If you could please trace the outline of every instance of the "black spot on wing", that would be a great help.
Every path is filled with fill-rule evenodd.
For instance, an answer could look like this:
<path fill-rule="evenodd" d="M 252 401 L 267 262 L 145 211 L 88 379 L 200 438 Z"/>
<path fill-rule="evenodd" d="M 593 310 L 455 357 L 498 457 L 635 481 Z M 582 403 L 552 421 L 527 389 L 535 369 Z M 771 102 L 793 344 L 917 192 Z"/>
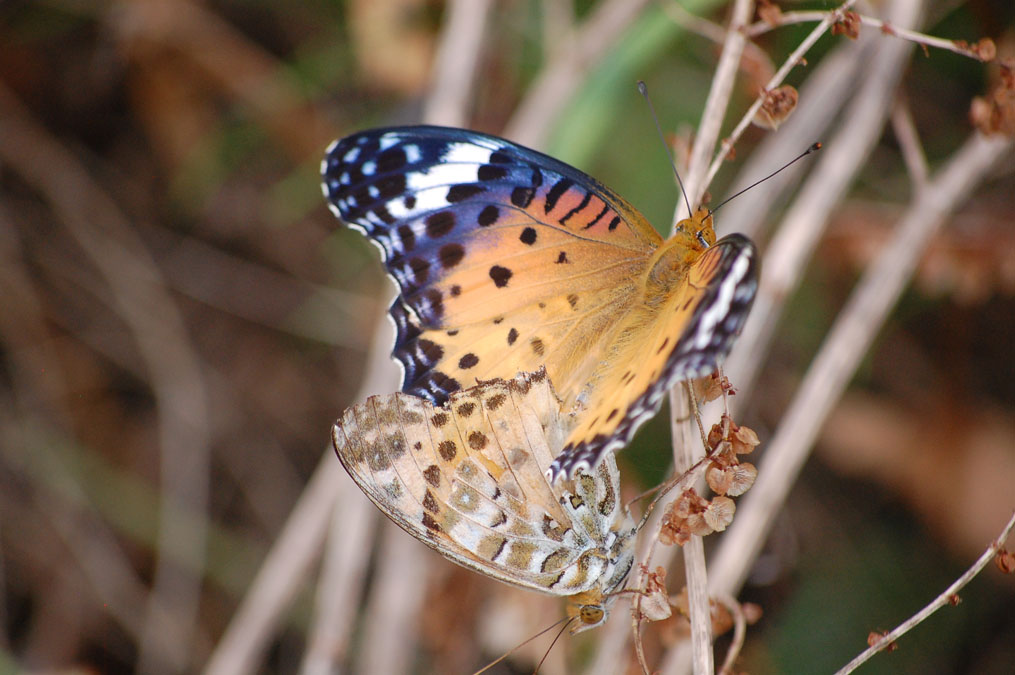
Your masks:
<path fill-rule="evenodd" d="M 527 208 L 531 202 L 535 195 L 535 188 L 529 187 L 517 187 L 512 190 L 510 199 L 511 199 L 512 204 L 520 208 Z"/>
<path fill-rule="evenodd" d="M 470 184 L 461 184 L 452 186 L 448 191 L 446 199 L 451 204 L 464 201 L 484 192 L 487 189 L 480 185 Z"/>
<path fill-rule="evenodd" d="M 450 211 L 439 211 L 427 217 L 425 221 L 426 231 L 428 236 L 435 239 L 443 236 L 451 232 L 455 225 L 455 215 Z"/>
<path fill-rule="evenodd" d="M 485 182 L 493 181 L 505 178 L 508 174 L 508 170 L 506 167 L 489 164 L 485 164 L 480 166 L 477 173 L 478 181 Z"/>
<path fill-rule="evenodd" d="M 415 245 L 415 235 L 412 228 L 408 225 L 403 225 L 399 226 L 397 231 L 403 253 L 407 253 L 412 251 Z"/>
<path fill-rule="evenodd" d="M 512 271 L 509 269 L 499 265 L 495 265 L 490 268 L 489 273 L 490 277 L 498 288 L 502 288 L 506 286 L 513 275 Z"/>
<path fill-rule="evenodd" d="M 450 269 L 456 266 L 461 262 L 465 255 L 465 249 L 461 244 L 455 243 L 447 244 L 441 247 L 438 257 L 441 265 L 445 269 Z"/>
<path fill-rule="evenodd" d="M 499 210 L 497 206 L 493 205 L 487 205 L 479 212 L 477 219 L 478 224 L 482 227 L 488 227 L 494 224 L 497 220 L 499 216 Z"/>
<path fill-rule="evenodd" d="M 457 454 L 457 447 L 453 440 L 443 440 L 438 445 L 438 452 L 444 461 L 449 462 L 455 458 Z"/>

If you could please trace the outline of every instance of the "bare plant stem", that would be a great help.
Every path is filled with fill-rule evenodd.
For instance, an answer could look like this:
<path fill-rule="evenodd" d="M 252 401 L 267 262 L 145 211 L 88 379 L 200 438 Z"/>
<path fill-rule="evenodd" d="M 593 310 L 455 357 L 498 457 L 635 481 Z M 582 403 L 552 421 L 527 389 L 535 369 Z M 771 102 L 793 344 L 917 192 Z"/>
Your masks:
<path fill-rule="evenodd" d="M 735 0 L 723 47 L 692 149 L 685 183 L 686 199 L 678 201 L 673 220 L 673 229 L 688 203 L 697 206 L 710 180 L 703 177 L 706 164 L 719 135 L 746 41 L 739 29 L 750 20 L 754 7 L 753 0 Z M 688 592 L 693 668 L 696 675 L 709 675 L 714 672 L 711 627 L 711 617 L 703 542 L 699 536 L 692 536 L 683 547 L 685 582 Z M 690 388 L 683 389 L 678 386 L 671 389 L 669 397 L 673 421 L 671 425 L 675 474 L 679 475 L 695 463 L 697 446 L 690 406 Z"/>
<path fill-rule="evenodd" d="M 450 126 L 464 126 L 467 122 L 467 115 L 477 68 L 482 62 L 483 37 L 492 0 L 453 0 L 446 10 L 447 17 L 442 31 L 434 70 L 435 80 L 425 102 L 424 119 Z"/>
<path fill-rule="evenodd" d="M 731 596 L 720 594 L 716 596 L 716 601 L 722 603 L 731 614 L 734 620 L 734 634 L 725 659 L 719 671 L 719 675 L 725 675 L 734 671 L 735 662 L 744 646 L 746 635 L 746 618 L 741 604 Z"/>
<path fill-rule="evenodd" d="M 958 592 L 974 579 L 991 561 L 997 554 L 1015 527 L 1015 514 L 1014 512 L 999 535 L 969 569 L 925 607 L 885 635 L 873 645 L 852 660 L 836 673 L 836 675 L 846 675 L 853 672 L 861 665 L 893 643 L 942 608 L 953 605 Z"/>
<path fill-rule="evenodd" d="M 315 614 L 301 668 L 301 675 L 324 675 L 335 672 L 341 664 L 341 657 L 347 653 L 359 605 L 348 600 L 357 596 L 365 581 L 373 535 L 382 517 L 348 476 L 341 476 L 331 519 L 316 597 Z M 325 461 L 332 461 L 330 447 L 326 452 Z"/>
<path fill-rule="evenodd" d="M 763 360 L 759 355 L 765 353 L 786 300 L 798 284 L 828 219 L 880 137 L 898 87 L 904 65 L 911 51 L 909 44 L 886 40 L 875 46 L 874 54 L 866 67 L 868 74 L 846 109 L 838 131 L 818 156 L 815 166 L 792 206 L 787 211 L 765 254 L 765 263 L 762 268 L 759 292 L 750 316 L 727 363 L 730 380 L 745 391 L 751 391 Z M 920 5 L 909 0 L 897 0 L 889 6 L 909 10 L 914 17 Z"/>
<path fill-rule="evenodd" d="M 206 675 L 238 675 L 254 672 L 283 613 L 307 578 L 311 566 L 319 555 L 340 484 L 342 469 L 329 447 L 276 540 L 205 668 Z"/>
<path fill-rule="evenodd" d="M 893 36 L 932 48 L 941 49 L 979 60 L 982 60 L 976 52 L 960 42 L 928 35 L 896 26 L 890 23 L 877 18 L 861 14 L 857 14 L 862 25 L 878 29 L 884 34 Z M 800 11 L 781 14 L 778 24 L 772 25 L 764 21 L 760 21 L 750 25 L 745 30 L 746 36 L 755 37 L 780 27 L 788 25 L 818 21 L 823 21 L 829 13 L 822 11 Z"/>
<path fill-rule="evenodd" d="M 688 201 L 693 205 L 698 205 L 715 172 L 706 172 L 708 158 L 715 148 L 730 99 L 746 41 L 741 29 L 750 20 L 754 5 L 753 0 L 736 0 L 733 8 L 722 51 L 705 105 L 691 152 L 685 187 Z M 678 205 L 674 223 L 679 219 L 685 204 L 682 200 Z"/>
<path fill-rule="evenodd" d="M 962 204 L 975 186 L 998 160 L 1012 149 L 1012 139 L 986 138 L 976 132 L 915 198 L 885 248 L 866 272 L 836 321 L 808 371 L 788 411 L 767 448 L 759 469 L 758 480 L 746 496 L 732 526 L 723 538 L 711 568 L 711 586 L 714 592 L 735 595 L 757 555 L 828 414 L 841 395 L 866 351 L 909 280 L 927 243 L 949 215 Z"/>
<path fill-rule="evenodd" d="M 813 45 L 846 10 L 854 4 L 857 0 L 846 0 L 842 5 L 827 16 L 799 45 L 765 86 L 765 92 L 781 85 L 787 74 L 800 63 L 803 57 Z M 729 152 L 754 118 L 764 101 L 764 93 L 758 97 L 739 122 L 716 154 L 705 175 L 704 185 L 710 184 Z"/>
<path fill-rule="evenodd" d="M 917 189 L 921 189 L 925 186 L 929 172 L 927 161 L 909 108 L 904 100 L 898 99 L 892 108 L 891 117 L 892 127 L 895 137 L 898 141 L 910 178 Z"/>

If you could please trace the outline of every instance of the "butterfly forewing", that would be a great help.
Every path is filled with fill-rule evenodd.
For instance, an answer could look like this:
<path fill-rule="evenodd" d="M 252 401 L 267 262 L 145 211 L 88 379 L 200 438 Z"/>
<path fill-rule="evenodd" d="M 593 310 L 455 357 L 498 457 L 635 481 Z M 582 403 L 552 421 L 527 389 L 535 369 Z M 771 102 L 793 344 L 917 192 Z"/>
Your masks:
<path fill-rule="evenodd" d="M 579 321 L 583 308 L 623 306 L 633 298 L 638 273 L 660 239 L 657 233 L 621 198 L 578 171 L 544 155 L 497 138 L 463 130 L 426 127 L 369 130 L 340 140 L 330 150 L 323 166 L 325 195 L 340 218 L 364 232 L 383 250 L 387 269 L 401 290 L 391 310 L 398 332 L 393 354 L 404 366 L 403 390 L 441 403 L 449 392 L 483 379 L 506 377 L 546 365 L 564 401 L 575 398 L 562 378 L 575 347 L 592 327 Z"/>
<path fill-rule="evenodd" d="M 453 561 L 512 584 L 558 595 L 571 595 L 592 591 L 606 593 L 621 582 L 630 566 L 633 525 L 618 501 L 619 475 L 612 459 L 591 472 L 578 472 L 575 481 L 552 485 L 544 475 L 563 441 L 570 417 L 561 412 L 560 403 L 543 371 L 503 381 L 492 381 L 452 394 L 442 407 L 403 393 L 377 397 L 347 410 L 333 428 L 334 443 L 342 464 L 370 499 L 402 528 Z"/>
<path fill-rule="evenodd" d="M 756 288 L 755 250 L 748 240 L 731 236 L 715 244 L 710 222 L 688 220 L 702 232 L 685 234 L 694 245 L 681 254 L 679 270 L 662 289 L 649 289 L 653 259 L 668 246 L 633 207 L 589 176 L 556 160 L 503 139 L 459 129 L 408 127 L 365 131 L 335 142 L 322 166 L 326 196 L 340 219 L 361 230 L 382 249 L 386 267 L 401 291 L 389 311 L 398 329 L 393 354 L 404 367 L 403 391 L 443 404 L 450 393 L 485 379 L 503 378 L 544 367 L 567 410 L 579 416 L 552 471 L 555 477 L 578 466 L 593 467 L 604 452 L 626 444 L 637 425 L 657 410 L 663 392 L 675 381 L 709 373 L 727 353 L 746 316 Z"/>

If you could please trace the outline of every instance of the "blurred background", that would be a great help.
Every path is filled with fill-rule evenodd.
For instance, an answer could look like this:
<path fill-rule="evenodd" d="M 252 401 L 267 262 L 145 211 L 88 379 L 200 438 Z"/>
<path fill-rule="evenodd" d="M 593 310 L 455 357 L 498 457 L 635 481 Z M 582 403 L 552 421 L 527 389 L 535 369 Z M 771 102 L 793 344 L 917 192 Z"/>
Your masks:
<path fill-rule="evenodd" d="M 503 587 L 444 561 L 385 522 L 344 476 L 329 446 L 329 427 L 346 406 L 395 389 L 383 316 L 392 293 L 374 248 L 328 213 L 319 186 L 319 163 L 331 139 L 371 126 L 442 121 L 509 136 L 576 165 L 624 195 L 665 233 L 679 195 L 635 80 L 645 79 L 670 141 L 686 149 L 705 104 L 720 49 L 708 31 L 726 24 L 730 7 L 705 0 L 683 3 L 704 25 L 667 2 L 568 0 L 358 0 L 287 3 L 174 0 L 7 2 L 0 14 L 0 672 L 122 673 L 253 672 L 471 672 L 562 615 L 560 601 Z M 738 667 L 750 673 L 829 672 L 863 649 L 869 631 L 890 629 L 945 589 L 996 537 L 1015 504 L 1015 165 L 1009 146 L 932 235 L 911 280 L 829 416 L 739 599 L 758 603 L 765 614 L 750 630 Z M 868 144 L 840 190 L 825 198 L 800 279 L 777 298 L 781 314 L 770 342 L 744 356 L 760 369 L 737 395 L 737 419 L 760 433 L 759 465 L 808 367 L 857 283 L 920 193 L 909 150 L 922 147 L 931 178 L 972 136 L 969 105 L 998 83 L 998 68 L 958 54 L 908 45 Z M 872 76 L 878 48 L 898 40 L 865 25 L 858 41 L 826 34 L 786 80 L 800 90 L 800 108 L 777 133 L 751 127 L 708 189 L 716 200 L 776 168 L 814 142 L 850 144 L 851 102 Z M 862 672 L 1003 673 L 1015 664 L 1015 582 L 990 567 L 961 594 L 963 602 L 936 615 Z M 1000 54 L 1015 55 L 1015 8 L 1006 0 L 924 2 L 918 29 L 941 38 L 995 40 Z M 630 656 L 628 612 L 617 610 L 621 628 L 560 640 L 541 672 L 639 672 Z M 749 47 L 722 128 L 728 134 L 767 80 L 814 25 L 805 22 L 760 32 Z M 765 250 L 800 180 L 821 166 L 818 158 L 767 198 L 744 195 L 718 215 L 718 231 L 748 231 Z M 619 457 L 625 490 L 632 496 L 662 481 L 671 462 L 665 409 Z M 685 628 L 675 618 L 644 630 L 648 663 L 657 665 Z M 530 672 L 549 644 L 546 637 L 494 672 Z M 836 94 L 807 94 L 837 64 L 847 64 Z M 785 3 L 782 11 L 833 8 L 819 3 Z M 838 100 L 823 118 L 807 105 Z M 674 567 L 668 585 L 679 592 L 681 568 Z"/>

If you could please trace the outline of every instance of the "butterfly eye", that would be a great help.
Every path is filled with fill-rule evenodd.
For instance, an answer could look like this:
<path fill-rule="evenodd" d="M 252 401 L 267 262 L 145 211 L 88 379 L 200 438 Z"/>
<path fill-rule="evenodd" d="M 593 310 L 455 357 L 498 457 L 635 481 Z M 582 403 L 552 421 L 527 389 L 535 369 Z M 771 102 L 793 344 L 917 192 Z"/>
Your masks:
<path fill-rule="evenodd" d="M 579 615 L 581 622 L 587 626 L 595 625 L 603 621 L 605 615 L 605 611 L 601 605 L 583 605 L 579 611 Z"/>

